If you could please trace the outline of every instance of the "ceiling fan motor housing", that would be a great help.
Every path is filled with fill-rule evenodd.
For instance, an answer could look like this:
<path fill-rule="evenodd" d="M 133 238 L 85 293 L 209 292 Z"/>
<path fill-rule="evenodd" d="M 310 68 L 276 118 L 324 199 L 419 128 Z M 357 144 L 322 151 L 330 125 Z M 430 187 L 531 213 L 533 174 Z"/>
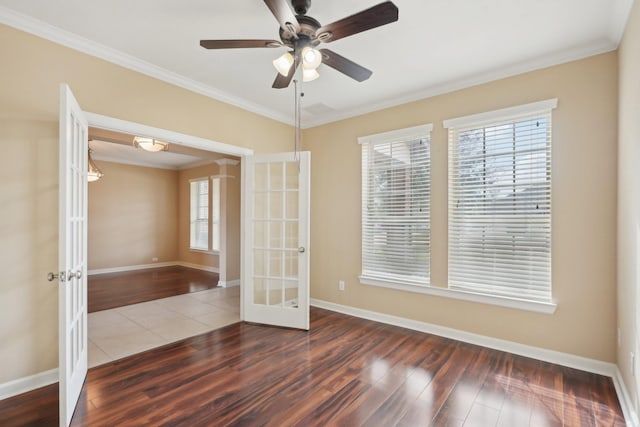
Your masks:
<path fill-rule="evenodd" d="M 321 27 L 320 23 L 312 17 L 304 15 L 297 15 L 296 18 L 298 21 L 300 29 L 297 34 L 290 32 L 280 28 L 279 34 L 284 45 L 296 49 L 296 48 L 301 49 L 306 46 L 317 46 L 320 42 L 316 36 L 317 29 Z"/>

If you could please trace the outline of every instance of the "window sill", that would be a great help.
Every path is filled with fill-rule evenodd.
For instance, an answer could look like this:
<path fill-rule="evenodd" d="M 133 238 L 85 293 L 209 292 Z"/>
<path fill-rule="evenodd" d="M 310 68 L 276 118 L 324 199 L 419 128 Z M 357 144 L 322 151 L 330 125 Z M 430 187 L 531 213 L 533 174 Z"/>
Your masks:
<path fill-rule="evenodd" d="M 458 290 L 454 290 L 447 288 L 443 288 L 431 286 L 420 286 L 404 284 L 379 279 L 366 276 L 359 276 L 361 284 L 388 288 L 411 292 L 461 300 L 510 308 L 547 314 L 553 314 L 558 306 L 554 303 L 547 303 L 530 301 L 480 294 Z"/>
<path fill-rule="evenodd" d="M 219 251 L 213 250 L 198 249 L 194 248 L 190 248 L 189 251 L 192 252 L 201 253 L 211 255 L 219 255 Z"/>

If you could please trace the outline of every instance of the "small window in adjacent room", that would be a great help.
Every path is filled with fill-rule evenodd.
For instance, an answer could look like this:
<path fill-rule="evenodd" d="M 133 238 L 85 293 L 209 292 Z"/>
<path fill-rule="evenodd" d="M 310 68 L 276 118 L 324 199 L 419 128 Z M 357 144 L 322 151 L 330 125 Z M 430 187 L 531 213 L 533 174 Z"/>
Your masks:
<path fill-rule="evenodd" d="M 198 250 L 209 250 L 209 181 L 207 177 L 202 179 L 192 180 L 190 184 L 190 248 Z"/>
<path fill-rule="evenodd" d="M 425 286 L 429 284 L 430 268 L 430 138 L 431 124 L 359 138 L 362 148 L 362 274 L 360 278 L 363 283 L 376 284 Z"/>
<path fill-rule="evenodd" d="M 220 251 L 220 177 L 213 177 L 212 180 L 212 251 Z"/>
<path fill-rule="evenodd" d="M 450 289 L 491 296 L 542 303 L 552 303 L 551 273 L 551 112 L 558 100 L 549 100 L 508 109 L 445 121 L 444 126 L 449 129 L 449 168 L 448 279 Z"/>

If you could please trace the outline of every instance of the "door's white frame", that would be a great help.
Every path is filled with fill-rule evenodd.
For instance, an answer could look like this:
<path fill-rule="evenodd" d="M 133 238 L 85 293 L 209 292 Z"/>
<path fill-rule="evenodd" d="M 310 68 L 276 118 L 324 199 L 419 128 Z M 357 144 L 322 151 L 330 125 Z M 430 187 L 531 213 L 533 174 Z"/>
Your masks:
<path fill-rule="evenodd" d="M 245 165 L 245 157 L 253 155 L 254 151 L 248 148 L 227 144 L 190 135 L 150 126 L 89 112 L 85 112 L 89 126 L 111 131 L 136 135 L 141 135 L 155 138 L 172 144 L 190 147 L 200 149 L 206 151 L 241 157 L 241 168 L 244 169 Z M 240 253 L 243 254 L 244 240 L 244 226 L 240 227 L 241 234 Z M 241 293 L 244 293 L 243 266 L 243 258 L 241 255 Z M 241 198 L 245 193 L 245 187 L 244 174 L 242 174 L 241 185 Z M 244 224 L 244 202 L 241 205 L 241 224 Z M 244 311 L 243 304 L 240 304 L 240 318 L 244 321 Z"/>

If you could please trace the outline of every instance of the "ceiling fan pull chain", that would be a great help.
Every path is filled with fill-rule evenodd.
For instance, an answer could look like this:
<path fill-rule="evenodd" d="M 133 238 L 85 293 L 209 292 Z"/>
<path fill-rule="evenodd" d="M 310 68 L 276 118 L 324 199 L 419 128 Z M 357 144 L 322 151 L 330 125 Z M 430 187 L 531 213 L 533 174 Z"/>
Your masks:
<path fill-rule="evenodd" d="M 294 125 L 295 129 L 294 136 L 294 158 L 298 163 L 298 168 L 300 173 L 300 158 L 299 153 L 301 149 L 301 106 L 302 98 L 304 95 L 301 88 L 303 79 L 299 76 L 293 80 L 294 84 Z M 298 74 L 302 73 L 302 68 L 301 66 L 299 71 L 298 69 Z"/>
<path fill-rule="evenodd" d="M 298 79 L 293 79 L 294 87 L 294 160 L 298 161 L 297 160 L 297 154 L 299 134 L 298 129 Z"/>

